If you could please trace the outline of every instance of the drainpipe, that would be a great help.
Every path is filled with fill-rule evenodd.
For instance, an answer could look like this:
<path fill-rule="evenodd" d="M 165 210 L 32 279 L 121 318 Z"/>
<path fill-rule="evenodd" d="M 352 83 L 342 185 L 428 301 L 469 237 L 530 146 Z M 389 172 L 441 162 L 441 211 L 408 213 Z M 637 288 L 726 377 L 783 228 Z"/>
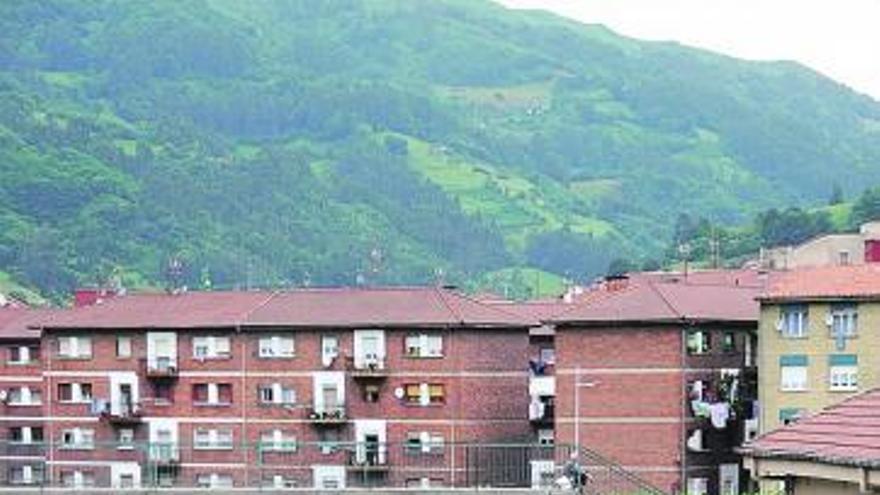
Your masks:
<path fill-rule="evenodd" d="M 681 334 L 680 353 L 681 372 L 680 385 L 680 402 L 681 406 L 680 411 L 680 425 L 681 433 L 680 450 L 681 454 L 680 469 L 680 485 L 679 489 L 680 493 L 686 493 L 687 487 L 687 406 L 688 397 L 686 369 L 687 370 L 687 329 L 686 324 L 682 324 Z"/>
<path fill-rule="evenodd" d="M 247 410 L 248 406 L 247 399 L 247 339 L 245 339 L 241 331 L 241 324 L 236 325 L 236 334 L 241 340 L 240 346 L 242 351 L 241 364 L 241 389 L 240 394 L 241 398 L 242 418 L 242 435 L 241 444 L 243 448 L 245 471 L 244 480 L 245 486 L 249 486 L 249 477 L 250 473 L 249 464 L 249 452 L 250 442 L 248 441 Z"/>

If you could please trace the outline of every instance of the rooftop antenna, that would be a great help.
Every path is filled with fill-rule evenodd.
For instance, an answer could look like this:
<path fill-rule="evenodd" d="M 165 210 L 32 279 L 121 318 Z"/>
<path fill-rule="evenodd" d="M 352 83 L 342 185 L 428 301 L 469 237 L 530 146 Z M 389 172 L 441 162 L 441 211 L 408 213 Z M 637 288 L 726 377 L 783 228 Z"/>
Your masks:
<path fill-rule="evenodd" d="M 691 252 L 691 247 L 689 243 L 685 242 L 678 245 L 678 252 L 683 262 L 683 272 L 684 278 L 686 281 L 688 274 L 688 265 L 689 259 Z"/>
<path fill-rule="evenodd" d="M 166 290 L 171 293 L 178 293 L 186 289 L 183 285 L 184 263 L 177 254 L 169 259 L 166 268 Z"/>

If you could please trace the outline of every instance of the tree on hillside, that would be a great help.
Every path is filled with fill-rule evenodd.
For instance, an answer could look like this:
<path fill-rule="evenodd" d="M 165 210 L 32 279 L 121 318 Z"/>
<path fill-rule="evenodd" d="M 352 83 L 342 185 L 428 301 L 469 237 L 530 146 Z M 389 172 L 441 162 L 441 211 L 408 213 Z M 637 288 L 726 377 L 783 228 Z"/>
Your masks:
<path fill-rule="evenodd" d="M 783 210 L 771 209 L 758 215 L 756 221 L 760 240 L 765 247 L 798 244 L 818 235 L 831 232 L 833 228 L 828 212 L 817 212 L 813 213 L 794 207 Z"/>
<path fill-rule="evenodd" d="M 606 243 L 589 236 L 575 233 L 567 228 L 538 234 L 529 239 L 526 249 L 526 256 L 530 265 L 557 274 L 579 278 L 583 277 L 588 279 L 596 276 L 605 274 L 612 258 L 612 251 Z"/>
<path fill-rule="evenodd" d="M 859 197 L 853 206 L 851 217 L 853 224 L 856 226 L 869 221 L 880 219 L 880 187 L 867 188 Z"/>
<path fill-rule="evenodd" d="M 833 182 L 831 193 L 828 204 L 832 206 L 843 203 L 844 201 L 844 197 L 843 190 L 839 182 Z"/>

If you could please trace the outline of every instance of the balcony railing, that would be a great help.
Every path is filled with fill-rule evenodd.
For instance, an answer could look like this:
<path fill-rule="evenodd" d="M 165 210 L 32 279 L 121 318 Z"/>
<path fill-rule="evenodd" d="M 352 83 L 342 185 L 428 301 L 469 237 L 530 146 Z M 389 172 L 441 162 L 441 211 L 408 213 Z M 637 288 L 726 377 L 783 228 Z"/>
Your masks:
<path fill-rule="evenodd" d="M 140 404 L 135 403 L 131 404 L 124 403 L 115 406 L 108 404 L 107 408 L 101 413 L 101 418 L 113 425 L 131 425 L 140 423 L 142 420 L 142 410 Z"/>
<path fill-rule="evenodd" d="M 347 422 L 346 410 L 344 405 L 339 405 L 335 406 L 326 406 L 318 408 L 313 408 L 309 413 L 308 419 L 318 425 L 330 426 L 343 424 Z"/>
<path fill-rule="evenodd" d="M 160 379 L 165 379 L 176 378 L 178 374 L 177 360 L 170 357 L 157 357 L 155 358 L 149 358 L 142 360 L 145 376 L 149 378 Z"/>
<path fill-rule="evenodd" d="M 383 379 L 388 377 L 388 367 L 385 359 L 374 356 L 366 356 L 362 358 L 347 357 L 347 369 L 352 377 L 356 379 Z"/>
<path fill-rule="evenodd" d="M 180 461 L 180 449 L 176 443 L 154 443 L 149 445 L 149 460 L 154 463 L 159 464 L 174 464 Z"/>

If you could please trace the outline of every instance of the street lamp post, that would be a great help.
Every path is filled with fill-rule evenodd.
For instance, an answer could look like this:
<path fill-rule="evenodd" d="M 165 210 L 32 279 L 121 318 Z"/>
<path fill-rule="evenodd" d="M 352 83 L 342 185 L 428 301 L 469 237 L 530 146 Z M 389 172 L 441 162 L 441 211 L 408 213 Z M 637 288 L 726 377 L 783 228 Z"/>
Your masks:
<path fill-rule="evenodd" d="M 574 434 L 575 438 L 574 443 L 576 451 L 580 456 L 580 388 L 590 388 L 594 387 L 599 383 L 594 381 L 586 382 L 581 382 L 581 369 L 578 365 L 575 372 L 574 387 L 574 399 L 575 415 L 574 419 L 575 423 Z"/>

